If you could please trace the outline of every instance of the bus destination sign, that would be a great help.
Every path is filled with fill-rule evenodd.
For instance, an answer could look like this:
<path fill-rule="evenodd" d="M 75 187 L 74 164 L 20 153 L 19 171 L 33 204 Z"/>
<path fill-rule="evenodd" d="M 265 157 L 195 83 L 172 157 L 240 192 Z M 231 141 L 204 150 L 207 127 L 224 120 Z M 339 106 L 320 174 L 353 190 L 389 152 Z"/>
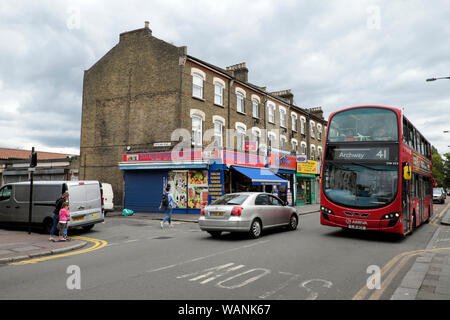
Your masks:
<path fill-rule="evenodd" d="M 334 149 L 333 158 L 335 160 L 346 160 L 350 161 L 371 160 L 375 160 L 386 161 L 390 159 L 389 148 L 387 147 L 374 147 L 372 148 L 338 148 Z"/>

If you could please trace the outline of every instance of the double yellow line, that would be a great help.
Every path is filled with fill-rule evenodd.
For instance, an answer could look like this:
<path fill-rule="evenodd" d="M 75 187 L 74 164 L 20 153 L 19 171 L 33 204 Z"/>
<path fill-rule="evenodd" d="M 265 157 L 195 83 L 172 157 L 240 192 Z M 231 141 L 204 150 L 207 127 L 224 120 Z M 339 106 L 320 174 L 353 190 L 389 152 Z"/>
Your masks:
<path fill-rule="evenodd" d="M 77 236 L 73 236 L 72 239 L 76 239 L 93 243 L 93 246 L 89 247 L 85 249 L 59 254 L 53 255 L 27 260 L 22 261 L 9 264 L 10 265 L 19 265 L 32 264 L 59 258 L 71 256 L 85 253 L 97 250 L 102 248 L 106 246 L 107 242 L 103 240 L 96 239 L 85 237 Z"/>
<path fill-rule="evenodd" d="M 430 220 L 430 224 L 434 225 L 435 226 L 439 226 L 438 222 L 444 214 L 450 207 L 450 203 L 437 215 L 433 216 Z"/>
<path fill-rule="evenodd" d="M 444 250 L 450 250 L 450 248 L 434 248 L 436 249 L 424 250 L 418 250 L 414 251 L 404 252 L 398 255 L 393 258 L 385 265 L 381 271 L 381 275 L 387 275 L 382 282 L 380 290 L 372 290 L 367 287 L 367 285 L 360 289 L 356 295 L 351 300 L 362 300 L 366 299 L 371 300 L 378 300 L 389 286 L 395 277 L 405 265 L 411 258 L 419 255 L 424 253 L 433 252 Z M 439 226 L 438 221 L 447 210 L 450 206 L 449 204 L 437 215 L 433 216 L 430 220 L 430 224 L 435 226 Z"/>

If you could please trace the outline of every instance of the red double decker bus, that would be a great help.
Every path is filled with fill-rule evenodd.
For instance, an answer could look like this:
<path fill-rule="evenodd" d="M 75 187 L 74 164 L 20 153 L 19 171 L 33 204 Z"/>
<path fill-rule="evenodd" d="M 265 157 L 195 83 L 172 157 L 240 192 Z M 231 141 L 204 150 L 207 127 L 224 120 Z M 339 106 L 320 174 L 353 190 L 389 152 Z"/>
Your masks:
<path fill-rule="evenodd" d="M 429 220 L 433 213 L 433 205 L 432 192 L 434 181 L 432 174 L 431 155 L 431 145 L 397 108 L 378 106 L 359 106 L 341 110 L 331 114 L 329 118 L 324 156 L 321 173 L 321 225 L 363 230 L 371 230 L 401 234 L 405 235 L 412 232 L 417 226 Z"/>

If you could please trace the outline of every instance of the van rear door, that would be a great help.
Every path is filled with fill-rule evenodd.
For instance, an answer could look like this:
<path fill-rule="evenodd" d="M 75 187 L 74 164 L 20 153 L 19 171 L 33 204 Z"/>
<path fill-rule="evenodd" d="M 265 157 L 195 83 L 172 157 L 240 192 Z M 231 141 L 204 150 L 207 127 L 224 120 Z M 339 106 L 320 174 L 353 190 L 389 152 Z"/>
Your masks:
<path fill-rule="evenodd" d="M 103 220 L 101 205 L 100 185 L 97 183 L 86 183 L 80 182 L 79 184 L 73 185 L 69 185 L 68 189 L 69 195 L 70 212 L 71 218 L 70 226 L 80 226 L 96 222 L 95 220 Z"/>

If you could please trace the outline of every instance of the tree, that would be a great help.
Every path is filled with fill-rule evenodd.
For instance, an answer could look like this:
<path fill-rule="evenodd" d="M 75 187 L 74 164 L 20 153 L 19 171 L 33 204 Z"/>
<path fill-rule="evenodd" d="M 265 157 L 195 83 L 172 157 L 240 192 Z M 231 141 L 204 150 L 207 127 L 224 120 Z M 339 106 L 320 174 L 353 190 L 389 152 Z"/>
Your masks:
<path fill-rule="evenodd" d="M 443 185 L 446 189 L 450 188 L 450 153 L 445 153 L 444 155 L 443 172 Z"/>
<path fill-rule="evenodd" d="M 443 187 L 444 183 L 444 162 L 441 156 L 438 152 L 438 150 L 434 147 L 432 147 L 432 167 L 433 175 L 436 181 L 437 186 Z"/>

